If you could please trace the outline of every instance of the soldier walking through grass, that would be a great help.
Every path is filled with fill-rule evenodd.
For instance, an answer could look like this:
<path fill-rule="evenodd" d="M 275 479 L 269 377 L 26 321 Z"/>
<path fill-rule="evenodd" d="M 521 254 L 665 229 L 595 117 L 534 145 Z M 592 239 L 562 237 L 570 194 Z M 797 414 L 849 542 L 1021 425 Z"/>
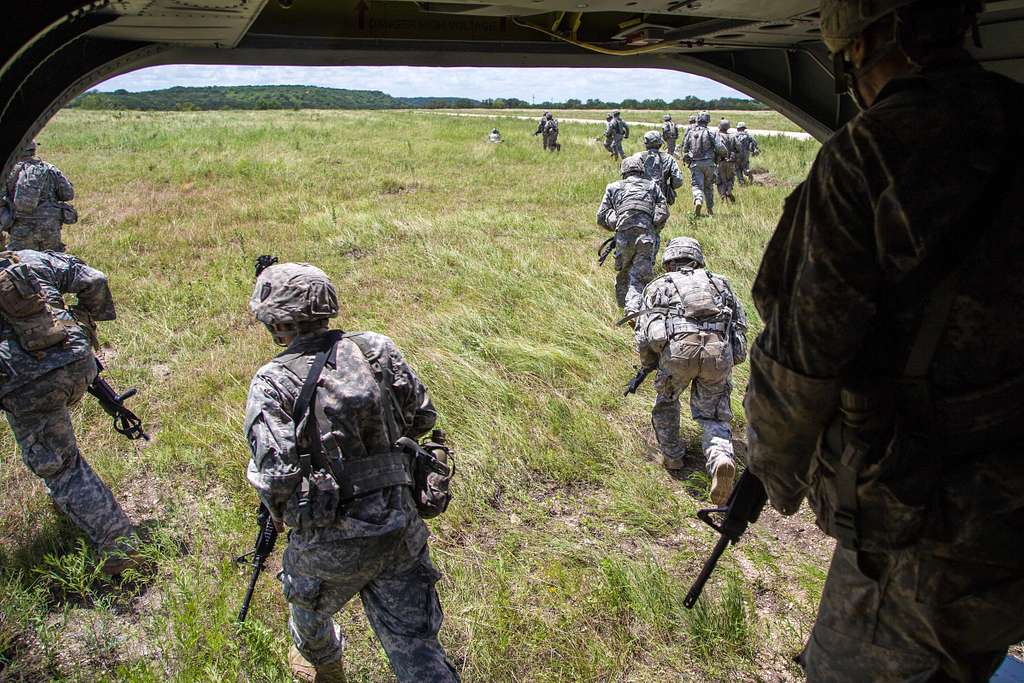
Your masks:
<path fill-rule="evenodd" d="M 629 137 L 629 125 L 622 119 L 620 110 L 614 110 L 612 113 L 612 121 L 611 125 L 612 135 L 612 140 L 611 144 L 612 152 L 619 160 L 624 159 L 626 155 L 623 149 L 622 142 Z"/>
<path fill-rule="evenodd" d="M 689 386 L 691 415 L 702 430 L 702 448 L 711 482 L 710 497 L 715 505 L 724 503 L 729 496 L 736 471 L 732 442 L 731 379 L 733 366 L 745 361 L 747 324 L 744 311 L 726 279 L 707 270 L 703 253 L 698 240 L 679 236 L 668 243 L 662 258 L 666 273 L 653 281 L 645 288 L 635 328 L 636 346 L 644 369 L 658 369 L 654 385 L 658 395 L 652 412 L 653 427 L 666 470 L 675 470 L 684 468 L 686 452 L 680 434 L 680 396 Z"/>
<path fill-rule="evenodd" d="M 809 682 L 917 681 L 988 682 L 1012 646 L 1024 640 L 1024 421 L 1024 317 L 1008 313 L 1007 302 L 1024 301 L 1024 232 L 1019 206 L 1024 180 L 1015 158 L 1022 136 L 1013 124 L 1024 107 L 1024 85 L 982 68 L 963 47 L 983 5 L 973 0 L 821 0 L 822 37 L 836 61 L 838 83 L 865 109 L 823 145 L 806 179 L 788 199 L 752 290 L 765 326 L 751 353 L 751 374 L 746 399 L 750 470 L 763 481 L 772 505 L 784 516 L 796 513 L 806 497 L 820 527 L 837 541 L 815 624 L 800 659 Z M 1013 131 L 1012 138 L 971 134 L 969 144 L 925 144 L 905 131 L 925 131 L 937 141 L 963 140 L 965 118 L 985 131 Z"/>
<path fill-rule="evenodd" d="M 735 137 L 729 132 L 731 124 L 728 119 L 722 119 L 717 130 L 714 135 L 726 151 L 725 155 L 719 157 L 715 173 L 716 186 L 720 196 L 732 202 L 736 201 L 733 191 L 735 182 L 736 162 L 739 150 Z"/>
<path fill-rule="evenodd" d="M 105 275 L 71 255 L 24 250 L 0 254 L 0 400 L 26 466 L 43 481 L 55 506 L 82 530 L 106 557 L 102 570 L 113 576 L 136 564 L 130 546 L 134 528 L 106 484 L 94 472 L 79 450 L 71 419 L 70 408 L 78 403 L 99 372 L 91 346 L 95 322 L 113 320 L 116 312 Z M 76 294 L 78 304 L 67 310 L 64 294 Z"/>
<path fill-rule="evenodd" d="M 653 277 L 653 260 L 658 231 L 668 219 L 667 201 L 657 183 L 643 178 L 643 161 L 635 155 L 621 161 L 621 180 L 608 184 L 597 214 L 597 224 L 615 233 L 616 301 L 628 314 L 639 309 L 642 290 Z"/>
<path fill-rule="evenodd" d="M 682 185 L 683 177 L 675 158 L 664 152 L 660 151 L 662 140 L 661 134 L 657 131 L 648 131 L 644 136 L 645 151 L 636 154 L 643 165 L 643 177 L 656 182 L 666 198 L 667 205 L 671 206 L 675 202 L 676 189 Z M 660 247 L 662 225 L 655 230 L 655 244 L 651 259 L 653 265 Z"/>
<path fill-rule="evenodd" d="M 760 150 L 757 141 L 747 130 L 747 125 L 743 122 L 739 122 L 737 126 L 737 131 L 735 138 L 737 150 L 736 155 L 736 172 L 737 178 L 740 184 L 745 184 L 753 182 L 753 176 L 750 171 L 750 160 L 752 156 L 759 156 Z"/>
<path fill-rule="evenodd" d="M 293 646 L 288 657 L 292 672 L 299 680 L 329 683 L 344 681 L 343 642 L 332 616 L 357 594 L 400 683 L 441 683 L 460 680 L 437 638 L 443 617 L 435 586 L 440 577 L 429 556 L 428 533 L 413 497 L 414 473 L 409 453 L 395 445 L 401 438 L 416 439 L 433 427 L 437 417 L 426 388 L 389 337 L 369 332 L 344 334 L 328 330 L 329 319 L 338 315 L 337 293 L 326 274 L 311 265 L 290 263 L 270 266 L 259 275 L 249 307 L 285 351 L 258 370 L 251 384 L 245 418 L 246 435 L 253 452 L 247 475 L 279 528 L 290 528 L 281 577 L 289 610 Z"/>
<path fill-rule="evenodd" d="M 670 114 L 663 115 L 662 136 L 666 145 L 668 154 L 674 156 L 677 142 L 680 133 L 678 125 L 673 122 Z"/>
<path fill-rule="evenodd" d="M 694 211 L 697 216 L 701 215 L 702 209 L 706 208 L 708 215 L 713 215 L 714 201 L 714 182 L 717 159 L 724 158 L 729 153 L 718 137 L 708 130 L 707 126 L 710 121 L 710 115 L 705 111 L 698 116 L 696 126 L 688 133 L 684 143 L 684 162 L 688 164 L 691 175 L 691 187 Z"/>
<path fill-rule="evenodd" d="M 13 251 L 24 249 L 43 251 L 63 251 L 65 246 L 61 238 L 62 225 L 77 222 L 77 214 L 69 202 L 74 199 L 74 188 L 65 175 L 56 167 L 35 157 L 37 145 L 34 140 L 22 150 L 21 157 L 14 166 L 6 181 L 4 199 L 0 207 L 0 228 L 10 233 L 10 240 L 7 248 Z"/>

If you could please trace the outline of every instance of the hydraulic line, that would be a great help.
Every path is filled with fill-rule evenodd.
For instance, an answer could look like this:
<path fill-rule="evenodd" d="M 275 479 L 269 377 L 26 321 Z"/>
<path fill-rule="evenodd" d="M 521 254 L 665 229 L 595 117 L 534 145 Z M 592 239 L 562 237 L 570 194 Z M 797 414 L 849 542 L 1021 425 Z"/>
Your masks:
<path fill-rule="evenodd" d="M 692 43 L 692 41 L 667 42 L 624 50 L 613 49 L 564 36 L 540 26 L 525 22 L 516 17 L 511 17 L 515 25 L 534 30 L 556 39 L 597 53 L 615 56 L 625 56 L 648 53 L 673 47 L 681 44 Z"/>

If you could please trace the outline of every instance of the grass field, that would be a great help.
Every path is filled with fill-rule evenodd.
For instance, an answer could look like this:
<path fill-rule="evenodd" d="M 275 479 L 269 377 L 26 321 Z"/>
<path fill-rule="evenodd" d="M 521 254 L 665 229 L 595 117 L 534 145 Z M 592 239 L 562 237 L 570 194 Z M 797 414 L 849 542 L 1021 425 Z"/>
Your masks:
<path fill-rule="evenodd" d="M 621 397 L 636 361 L 626 329 L 616 328 L 611 267 L 598 268 L 593 253 L 606 234 L 593 223 L 597 204 L 618 169 L 584 127 L 565 127 L 560 155 L 544 154 L 528 120 L 502 123 L 505 144 L 486 144 L 487 121 L 383 112 L 112 113 L 64 111 L 41 134 L 41 154 L 65 170 L 76 183 L 81 222 L 64 231 L 70 250 L 109 274 L 120 317 L 100 329 L 113 384 L 141 388 L 132 404 L 155 436 L 148 446 L 122 440 L 89 397 L 74 415 L 82 451 L 153 540 L 146 549 L 158 566 L 152 578 L 114 585 L 102 579 L 76 531 L 54 513 L 40 483 L 24 467 L 5 426 L 0 445 L 0 681 L 284 681 L 288 641 L 285 606 L 273 567 L 261 581 L 249 620 L 241 632 L 232 624 L 248 578 L 231 560 L 253 543 L 255 495 L 243 477 L 249 450 L 241 432 L 246 387 L 255 369 L 278 351 L 247 310 L 254 258 L 262 252 L 315 263 L 332 275 L 342 302 L 341 327 L 382 331 L 395 339 L 429 387 L 459 457 L 458 495 L 448 514 L 431 522 L 434 559 L 445 575 L 439 587 L 447 617 L 440 638 L 468 682 L 645 681 L 778 681 L 796 678 L 791 659 L 806 637 L 821 589 L 830 546 L 805 514 L 783 520 L 769 510 L 740 546 L 729 551 L 696 611 L 685 611 L 681 599 L 716 537 L 692 516 L 705 502 L 707 481 L 699 466 L 688 480 L 673 480 L 655 462 L 649 412 L 654 396 L 649 383 L 634 397 Z M 759 322 L 746 294 L 786 193 L 805 175 L 818 143 L 763 139 L 761 185 L 738 190 L 739 203 L 702 220 L 688 217 L 685 193 L 665 235 L 693 234 L 704 243 L 711 267 L 731 279 L 758 333 Z M 355 603 L 339 617 L 348 636 L 346 660 L 351 681 L 391 681 L 387 663 Z M 746 365 L 735 376 L 736 435 L 742 435 Z M 683 423 L 693 453 L 700 447 L 694 423 Z"/>
<path fill-rule="evenodd" d="M 803 131 L 800 127 L 779 113 L 772 111 L 733 111 L 711 111 L 712 124 L 716 125 L 723 118 L 728 118 L 734 128 L 742 120 L 750 129 L 773 130 L 798 132 Z M 660 123 L 664 114 L 671 114 L 675 122 L 682 126 L 687 123 L 689 116 L 696 113 L 688 111 L 638 110 L 622 110 L 622 117 L 629 123 L 637 122 Z M 453 111 L 493 116 L 497 120 L 517 116 L 529 116 L 538 119 L 543 113 L 544 109 L 514 109 L 504 110 L 476 109 L 462 109 L 458 110 L 438 110 L 434 113 Z M 599 121 L 603 123 L 605 117 L 608 112 L 604 110 L 551 110 L 558 119 L 578 119 Z"/>

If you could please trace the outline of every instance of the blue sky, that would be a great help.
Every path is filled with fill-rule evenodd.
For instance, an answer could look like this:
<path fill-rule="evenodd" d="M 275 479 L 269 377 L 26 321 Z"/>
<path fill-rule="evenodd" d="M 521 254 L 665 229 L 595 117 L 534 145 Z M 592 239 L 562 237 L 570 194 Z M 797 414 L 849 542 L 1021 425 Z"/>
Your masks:
<path fill-rule="evenodd" d="M 585 100 L 591 98 L 610 100 L 658 98 L 668 100 L 691 95 L 706 99 L 727 96 L 743 97 L 743 94 L 707 78 L 670 70 L 634 69 L 422 67 L 310 67 L 181 65 L 153 67 L 116 77 L 99 85 L 97 89 L 139 91 L 183 86 L 294 84 L 381 91 L 397 97 L 444 96 L 476 98 L 515 97 L 528 101 L 563 101 L 570 98 Z"/>

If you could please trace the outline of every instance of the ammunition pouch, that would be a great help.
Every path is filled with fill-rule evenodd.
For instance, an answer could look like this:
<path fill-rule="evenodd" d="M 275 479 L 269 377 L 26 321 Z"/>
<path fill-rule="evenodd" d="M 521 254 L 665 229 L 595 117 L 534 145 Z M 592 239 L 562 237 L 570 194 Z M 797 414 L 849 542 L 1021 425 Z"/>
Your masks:
<path fill-rule="evenodd" d="M 7 262 L 7 267 L 0 267 L 0 314 L 12 329 L 23 349 L 29 352 L 39 352 L 67 341 L 68 333 L 66 325 L 58 319 L 53 309 L 48 303 L 36 277 L 27 264 Z"/>

